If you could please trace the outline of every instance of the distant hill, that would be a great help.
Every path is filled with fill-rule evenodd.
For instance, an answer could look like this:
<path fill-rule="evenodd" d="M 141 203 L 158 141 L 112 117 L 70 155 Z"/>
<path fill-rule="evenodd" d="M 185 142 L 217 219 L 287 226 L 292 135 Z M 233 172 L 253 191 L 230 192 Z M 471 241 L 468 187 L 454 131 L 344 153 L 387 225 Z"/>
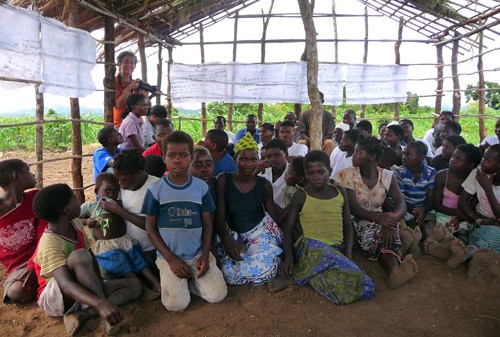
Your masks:
<path fill-rule="evenodd" d="M 35 109 L 20 109 L 12 112 L 0 113 L 0 117 L 24 117 L 35 116 Z M 56 112 L 58 116 L 62 116 L 69 117 L 71 114 L 70 107 L 56 105 L 51 107 L 45 107 L 44 114 L 47 114 L 49 108 Z M 103 108 L 94 108 L 80 107 L 80 112 L 82 115 L 87 113 L 91 113 L 96 116 L 103 115 Z"/>

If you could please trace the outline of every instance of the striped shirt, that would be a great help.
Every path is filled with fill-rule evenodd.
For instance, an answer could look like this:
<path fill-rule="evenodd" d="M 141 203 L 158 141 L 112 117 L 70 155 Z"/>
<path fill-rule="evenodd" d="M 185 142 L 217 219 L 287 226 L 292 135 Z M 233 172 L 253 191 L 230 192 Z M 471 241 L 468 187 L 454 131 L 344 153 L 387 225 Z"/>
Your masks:
<path fill-rule="evenodd" d="M 413 208 L 426 205 L 427 202 L 426 195 L 428 189 L 434 189 L 435 182 L 436 170 L 423 162 L 422 165 L 422 173 L 416 182 L 413 178 L 412 172 L 404 166 L 398 167 L 395 172 L 400 190 L 404 197 L 406 203 L 408 207 Z"/>

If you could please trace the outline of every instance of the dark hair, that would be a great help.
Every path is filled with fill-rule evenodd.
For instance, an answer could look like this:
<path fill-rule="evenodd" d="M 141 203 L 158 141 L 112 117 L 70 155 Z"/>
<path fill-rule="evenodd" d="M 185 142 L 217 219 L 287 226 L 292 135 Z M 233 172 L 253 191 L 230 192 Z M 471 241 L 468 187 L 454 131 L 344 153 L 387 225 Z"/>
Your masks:
<path fill-rule="evenodd" d="M 95 182 L 95 190 L 97 191 L 100 189 L 101 185 L 104 181 L 109 182 L 109 183 L 114 185 L 119 186 L 119 182 L 115 175 L 113 173 L 107 172 L 103 172 L 98 175 L 97 176 Z"/>
<path fill-rule="evenodd" d="M 445 138 L 445 140 L 453 144 L 454 147 L 458 147 L 457 146 L 462 144 L 466 144 L 466 142 L 464 138 L 459 135 L 455 134 L 453 135 L 451 135 Z"/>
<path fill-rule="evenodd" d="M 282 123 L 281 121 L 280 128 L 285 126 L 286 127 L 290 127 L 294 128 L 295 126 L 292 122 L 288 121 L 283 121 Z"/>
<path fill-rule="evenodd" d="M 162 143 L 162 148 L 166 155 L 166 153 L 168 144 L 170 143 L 181 144 L 187 144 L 190 155 L 194 154 L 193 153 L 194 142 L 191 136 L 185 132 L 181 131 L 174 131 L 170 133 L 164 138 L 164 139 Z M 225 132 L 221 130 L 216 130 L 222 132 L 225 134 Z"/>
<path fill-rule="evenodd" d="M 360 137 L 360 135 L 359 130 L 358 130 L 354 128 L 349 130 L 348 130 L 344 132 L 344 137 L 347 137 L 353 144 L 357 144 L 356 143 Z"/>
<path fill-rule="evenodd" d="M 500 155 L 500 144 L 494 144 L 496 145 L 492 145 L 487 148 L 497 153 L 497 156 Z"/>
<path fill-rule="evenodd" d="M 400 123 L 405 123 L 410 125 L 413 131 L 414 129 L 414 123 L 409 119 L 403 119 L 399 121 L 400 126 L 402 124 Z"/>
<path fill-rule="evenodd" d="M 319 96 L 321 103 L 324 103 L 324 94 L 320 91 L 318 91 Z"/>
<path fill-rule="evenodd" d="M 214 121 L 218 119 L 222 119 L 224 124 L 225 125 L 226 125 L 226 121 L 225 117 L 219 115 L 215 117 L 214 120 Z"/>
<path fill-rule="evenodd" d="M 127 99 L 126 104 L 126 108 L 124 112 L 122 113 L 121 118 L 124 119 L 126 118 L 128 114 L 132 111 L 132 107 L 142 100 L 146 100 L 146 97 L 141 94 L 131 94 Z"/>
<path fill-rule="evenodd" d="M 460 144 L 458 145 L 457 145 L 455 150 L 458 150 L 464 153 L 467 159 L 468 160 L 473 163 L 475 168 L 480 163 L 482 158 L 481 153 L 478 147 L 477 147 L 472 144 Z"/>
<path fill-rule="evenodd" d="M 383 144 L 382 146 L 381 140 L 373 136 L 370 136 L 366 137 L 359 137 L 356 143 L 356 145 L 362 149 L 367 152 L 368 155 L 374 156 L 376 160 L 378 160 L 381 154 L 383 149 Z"/>
<path fill-rule="evenodd" d="M 293 158 L 291 162 L 290 161 L 290 166 L 294 172 L 295 172 L 298 177 L 305 177 L 304 164 L 304 158 L 300 156 Z"/>
<path fill-rule="evenodd" d="M 426 157 L 425 156 L 427 153 L 428 152 L 427 145 L 421 141 L 411 141 L 413 142 L 409 142 L 406 146 L 407 149 L 414 149 L 417 155 Z"/>
<path fill-rule="evenodd" d="M 346 111 L 345 109 L 344 115 L 348 114 L 354 118 L 355 120 L 356 118 L 356 112 L 352 109 L 347 109 Z"/>
<path fill-rule="evenodd" d="M 130 148 L 124 150 L 115 157 L 113 165 L 113 169 L 115 169 L 126 174 L 135 174 L 139 172 L 144 171 L 145 162 L 143 157 L 141 151 L 135 148 Z"/>
<path fill-rule="evenodd" d="M 389 146 L 383 146 L 382 152 L 381 153 L 379 159 L 380 160 L 384 159 L 390 166 L 397 164 L 398 160 L 398 155 L 396 151 L 392 148 Z"/>
<path fill-rule="evenodd" d="M 454 121 L 454 117 L 455 117 L 453 113 L 454 112 L 448 111 L 442 111 L 440 114 L 440 116 L 446 115 L 450 117 L 452 121 Z"/>
<path fill-rule="evenodd" d="M 402 139 L 404 135 L 404 129 L 399 125 L 394 124 L 392 125 L 388 125 L 386 128 L 392 131 L 395 135 L 400 137 Z"/>
<path fill-rule="evenodd" d="M 11 183 L 12 175 L 14 172 L 18 172 L 22 171 L 26 167 L 29 165 L 20 159 L 7 159 L 0 162 L 0 187 L 5 188 Z"/>
<path fill-rule="evenodd" d="M 165 107 L 161 105 L 154 105 L 156 106 L 152 106 L 148 111 L 147 116 L 154 115 L 158 116 L 160 118 L 167 118 L 167 111 Z"/>
<path fill-rule="evenodd" d="M 252 118 L 252 117 L 256 119 L 258 118 L 253 114 L 250 114 L 246 116 L 246 121 L 248 118 Z"/>
<path fill-rule="evenodd" d="M 129 51 L 122 51 L 117 57 L 117 63 L 119 67 L 122 63 L 124 58 L 128 56 L 130 56 L 134 58 L 134 65 L 137 64 L 137 58 L 135 54 L 133 52 Z"/>
<path fill-rule="evenodd" d="M 454 121 L 448 121 L 443 124 L 443 128 L 442 129 L 448 128 L 452 130 L 454 134 L 460 135 L 462 130 L 461 126 L 458 122 Z"/>
<path fill-rule="evenodd" d="M 269 131 L 274 132 L 275 128 L 273 124 L 271 123 L 264 123 L 260 126 L 263 128 Z"/>
<path fill-rule="evenodd" d="M 161 178 L 164 174 L 166 170 L 166 165 L 162 157 L 161 157 L 157 155 L 151 154 L 144 157 L 145 165 L 145 171 L 147 174 Z"/>
<path fill-rule="evenodd" d="M 373 129 L 373 127 L 370 121 L 366 120 L 361 120 L 363 121 L 359 121 L 356 126 L 357 129 L 362 129 L 370 133 L 372 133 Z"/>
<path fill-rule="evenodd" d="M 49 222 L 58 220 L 65 207 L 69 204 L 74 195 L 72 189 L 66 184 L 59 183 L 45 187 L 37 193 L 33 201 L 33 210 L 37 217 Z"/>
<path fill-rule="evenodd" d="M 211 129 L 206 133 L 205 138 L 207 138 L 217 146 L 217 150 L 222 152 L 223 151 L 227 148 L 228 142 L 228 136 L 226 132 L 222 130 L 216 129 Z"/>
<path fill-rule="evenodd" d="M 274 148 L 277 148 L 281 150 L 287 155 L 288 155 L 288 149 L 286 145 L 283 140 L 278 138 L 275 138 L 271 140 L 262 148 L 265 148 L 266 150 Z"/>
<path fill-rule="evenodd" d="M 162 118 L 159 118 L 154 127 L 155 133 L 159 127 L 172 127 L 172 129 L 174 129 L 174 125 L 173 124 L 170 120 Z"/>
<path fill-rule="evenodd" d="M 109 126 L 110 127 L 105 127 L 98 131 L 97 135 L 97 139 L 100 144 L 105 147 L 108 143 L 109 138 L 114 134 L 117 132 L 113 127 Z"/>
<path fill-rule="evenodd" d="M 378 126 L 378 130 L 380 133 L 380 130 L 383 126 L 387 127 L 388 123 L 387 122 L 383 122 Z"/>
<path fill-rule="evenodd" d="M 306 169 L 308 164 L 312 162 L 322 162 L 325 166 L 327 169 L 331 170 L 330 161 L 329 157 L 328 156 L 324 151 L 320 150 L 313 150 L 309 152 L 308 152 L 303 159 L 304 170 Z"/>

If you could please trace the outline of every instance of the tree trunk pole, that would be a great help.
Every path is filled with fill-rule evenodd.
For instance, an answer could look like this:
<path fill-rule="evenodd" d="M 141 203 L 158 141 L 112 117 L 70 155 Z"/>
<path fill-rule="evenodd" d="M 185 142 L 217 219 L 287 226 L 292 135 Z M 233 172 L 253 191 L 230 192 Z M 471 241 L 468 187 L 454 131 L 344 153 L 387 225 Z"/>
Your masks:
<path fill-rule="evenodd" d="M 238 42 L 237 44 L 238 27 L 239 11 L 237 11 L 235 15 L 233 38 L 232 60 L 234 63 L 236 60 L 237 52 L 237 48 Z M 234 107 L 234 103 L 230 103 L 228 109 L 228 116 L 227 120 L 229 129 L 231 131 L 233 131 L 233 119 Z"/>
<path fill-rule="evenodd" d="M 77 158 L 73 158 L 72 161 L 71 167 L 73 186 L 77 190 L 73 191 L 81 203 L 85 202 L 85 196 L 83 188 L 82 161 L 82 145 L 81 124 L 79 120 L 81 119 L 79 103 L 79 98 L 70 98 L 71 115 L 72 121 L 72 152 L 73 156 L 80 156 Z M 77 13 L 78 9 L 76 1 L 70 0 L 69 3 L 69 26 L 72 27 L 77 28 L 78 25 L 77 20 Z"/>
<path fill-rule="evenodd" d="M 167 73 L 167 100 L 166 104 L 167 110 L 167 118 L 171 120 L 172 118 L 172 110 L 171 91 L 171 69 L 173 61 L 173 57 L 172 56 L 173 52 L 173 48 L 171 47 L 167 47 L 168 54 Z"/>
<path fill-rule="evenodd" d="M 334 62 L 338 64 L 338 40 L 337 42 L 338 36 L 337 18 L 336 11 L 336 7 L 335 0 L 332 0 L 332 12 L 333 30 L 334 40 L 335 38 L 334 47 Z M 336 106 L 332 105 L 332 113 L 334 117 L 334 121 L 336 122 Z"/>
<path fill-rule="evenodd" d="M 274 3 L 274 0 L 272 0 L 269 9 L 268 13 L 266 17 L 262 16 L 263 24 L 263 31 L 261 41 L 261 56 L 260 63 L 263 64 L 265 63 L 266 49 L 266 41 L 267 29 L 270 19 L 270 15 L 271 15 Z M 262 123 L 263 117 L 263 103 L 259 103 L 258 106 L 258 126 L 259 128 Z M 264 15 L 263 10 L 262 13 Z"/>
<path fill-rule="evenodd" d="M 363 64 L 367 64 L 368 50 L 368 45 L 369 47 L 368 39 L 369 35 L 368 16 L 368 8 L 366 3 L 365 2 L 364 13 L 364 24 L 365 32 L 364 49 L 363 60 Z M 365 118 L 366 112 L 366 104 L 361 104 L 360 118 Z"/>
<path fill-rule="evenodd" d="M 36 161 L 39 162 L 43 161 L 44 128 L 44 124 L 37 124 L 35 128 L 35 143 Z M 37 121 L 43 121 L 44 117 L 44 95 L 39 90 L 39 84 L 35 85 L 36 105 L 36 117 Z M 36 164 L 36 189 L 43 189 L 43 163 L 38 163 L 40 164 Z"/>
<path fill-rule="evenodd" d="M 147 68 L 147 63 L 145 49 L 144 35 L 137 33 L 138 37 L 137 43 L 138 47 L 141 65 L 141 80 L 147 83 L 148 83 Z"/>
<path fill-rule="evenodd" d="M 115 54 L 114 47 L 115 35 L 114 20 L 106 15 L 104 18 L 104 40 L 105 76 L 103 81 L 104 91 L 104 121 L 107 122 L 113 123 L 113 110 L 115 95 Z"/>
<path fill-rule="evenodd" d="M 458 123 L 460 115 L 461 101 L 460 83 L 458 75 L 458 59 L 459 45 L 460 41 L 458 39 L 453 42 L 451 62 L 451 67 L 453 83 L 453 90 L 454 88 L 453 97 L 453 108 L 452 113 L 456 116 L 455 119 Z M 457 32 L 455 32 L 455 36 L 461 35 Z"/>
<path fill-rule="evenodd" d="M 482 55 L 483 51 L 483 30 L 478 33 L 478 42 L 479 46 L 478 53 L 478 61 L 477 68 L 478 66 L 479 84 L 479 97 L 478 101 L 479 107 L 479 115 L 478 119 L 479 125 L 479 136 L 481 141 L 486 137 L 485 130 L 485 93 L 484 88 L 485 90 L 485 82 L 483 68 L 483 59 Z M 480 20 L 479 23 L 480 27 L 483 23 L 483 20 Z"/>
<path fill-rule="evenodd" d="M 404 25 L 404 18 L 402 15 L 399 19 L 398 34 L 398 39 L 395 45 L 395 64 L 399 64 L 401 63 L 400 50 L 401 43 Z M 399 108 L 399 103 L 397 102 L 393 104 L 394 108 L 394 120 L 395 120 L 399 121 L 400 117 Z"/>
<path fill-rule="evenodd" d="M 201 22 L 199 25 L 200 39 L 200 43 L 201 63 L 204 64 L 205 62 L 204 41 L 204 34 L 203 25 Z M 207 132 L 207 128 L 206 103 L 204 102 L 201 103 L 202 124 L 202 132 L 203 138 Z"/>
<path fill-rule="evenodd" d="M 298 2 L 304 26 L 306 38 L 307 64 L 307 79 L 308 93 L 311 103 L 312 109 L 311 109 L 310 148 L 312 150 L 318 150 L 322 148 L 322 105 L 319 97 L 318 84 L 318 56 L 316 38 L 316 31 L 313 19 L 313 14 L 312 5 L 306 0 L 298 0 Z"/>
<path fill-rule="evenodd" d="M 162 50 L 162 46 L 159 42 L 158 45 L 158 55 L 157 74 L 157 87 L 161 92 L 162 74 L 163 67 Z M 161 105 L 161 95 L 156 95 L 156 105 Z"/>
<path fill-rule="evenodd" d="M 437 85 L 436 92 L 435 109 L 434 124 L 438 123 L 439 119 L 439 114 L 441 113 L 442 101 L 443 88 L 444 78 L 444 72 L 443 45 L 436 45 L 437 59 Z"/>

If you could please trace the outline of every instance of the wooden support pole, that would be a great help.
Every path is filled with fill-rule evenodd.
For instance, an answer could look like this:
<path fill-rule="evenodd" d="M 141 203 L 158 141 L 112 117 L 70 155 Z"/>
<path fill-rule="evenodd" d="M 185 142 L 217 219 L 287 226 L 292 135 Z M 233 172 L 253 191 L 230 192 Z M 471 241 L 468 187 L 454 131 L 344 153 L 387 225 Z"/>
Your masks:
<path fill-rule="evenodd" d="M 147 68 L 147 63 L 145 50 L 144 35 L 137 33 L 138 38 L 137 41 L 138 48 L 141 66 L 141 80 L 147 83 L 148 83 Z"/>
<path fill-rule="evenodd" d="M 335 0 L 332 0 L 332 12 L 333 30 L 334 40 L 335 38 L 334 47 L 334 62 L 338 64 L 338 40 L 337 42 L 338 36 L 337 17 Z M 336 106 L 332 105 L 332 113 L 334 117 L 334 121 L 336 122 Z"/>
<path fill-rule="evenodd" d="M 368 39 L 369 35 L 368 16 L 368 8 L 366 3 L 365 2 L 364 13 L 364 27 L 365 29 L 364 44 L 363 64 L 367 64 L 368 50 L 368 45 L 369 47 Z M 366 104 L 361 104 L 360 118 L 365 118 L 366 112 Z"/>
<path fill-rule="evenodd" d="M 232 60 L 234 62 L 236 61 L 237 53 L 237 47 L 238 43 L 237 41 L 238 31 L 239 11 L 237 11 L 235 15 L 233 38 Z M 233 121 L 234 107 L 234 103 L 230 103 L 228 109 L 228 114 L 227 119 L 230 132 L 231 131 L 233 131 Z"/>
<path fill-rule="evenodd" d="M 115 51 L 114 49 L 115 45 L 107 42 L 104 46 L 105 72 L 105 76 L 103 81 L 104 91 L 104 121 L 113 123 L 113 110 L 115 94 L 115 57 Z M 105 41 L 115 41 L 115 34 L 114 21 L 111 17 L 105 16 L 104 19 L 104 37 Z"/>
<path fill-rule="evenodd" d="M 482 55 L 483 47 L 483 31 L 478 31 L 478 38 L 479 48 L 478 52 L 480 56 L 478 58 L 478 64 L 477 64 L 479 79 L 478 87 L 479 91 L 478 108 L 479 115 L 478 119 L 479 127 L 479 136 L 481 141 L 486 137 L 485 130 L 485 92 L 484 90 L 485 86 L 485 82 L 483 68 L 483 59 Z M 480 27 L 484 22 L 480 19 L 479 23 Z"/>
<path fill-rule="evenodd" d="M 36 125 L 35 130 L 35 146 L 36 158 L 37 162 L 39 161 L 43 161 L 43 148 L 44 128 L 42 123 Z M 39 85 L 35 85 L 36 105 L 36 117 L 37 121 L 43 121 L 44 117 L 44 95 L 39 90 Z M 41 163 L 36 165 L 36 186 L 39 190 L 43 188 L 43 164 Z"/>
<path fill-rule="evenodd" d="M 451 60 L 451 67 L 453 86 L 453 107 L 452 111 L 455 116 L 455 119 L 458 123 L 460 115 L 461 101 L 460 83 L 458 75 L 458 58 L 459 46 L 460 40 L 454 40 L 453 44 Z M 460 34 L 457 32 L 455 32 L 455 36 L 458 36 Z"/>
<path fill-rule="evenodd" d="M 441 113 L 442 100 L 443 86 L 444 81 L 443 76 L 444 72 L 443 70 L 444 66 L 443 51 L 443 44 L 439 45 L 436 45 L 437 61 L 438 65 L 437 66 L 437 83 L 436 94 L 437 94 L 435 102 L 435 115 L 434 124 L 438 123 L 440 113 Z"/>
<path fill-rule="evenodd" d="M 404 25 L 404 17 L 400 16 L 399 20 L 398 33 L 398 37 L 397 41 L 395 45 L 395 64 L 399 64 L 401 63 L 400 54 L 400 48 L 401 44 Z M 399 107 L 399 103 L 395 102 L 397 103 L 394 103 L 394 120 L 398 120 L 398 122 L 400 118 Z"/>
<path fill-rule="evenodd" d="M 308 94 L 311 102 L 312 112 L 311 110 L 310 143 L 310 150 L 318 150 L 322 148 L 322 105 L 319 97 L 318 82 L 318 55 L 316 39 L 316 31 L 312 15 L 313 15 L 312 5 L 306 0 L 298 0 L 298 2 L 304 26 L 306 39 L 307 63 L 307 80 Z"/>
<path fill-rule="evenodd" d="M 72 154 L 75 156 L 82 156 L 82 143 L 81 124 L 78 120 L 81 118 L 80 113 L 79 98 L 70 98 L 71 118 L 76 120 L 71 121 L 72 129 Z M 85 202 L 85 196 L 83 188 L 82 161 L 82 157 L 72 159 L 71 165 L 72 179 L 73 186 L 75 189 L 74 193 L 81 203 Z M 73 0 L 69 0 L 69 26 L 76 28 L 78 27 L 77 16 L 78 8 L 77 3 Z"/>
<path fill-rule="evenodd" d="M 267 17 L 262 17 L 263 26 L 263 30 L 261 40 L 261 54 L 260 63 L 263 64 L 265 63 L 266 51 L 266 42 L 267 30 L 270 19 L 270 15 L 272 14 L 272 9 L 274 5 L 274 0 L 272 0 L 269 8 Z M 258 123 L 257 127 L 260 127 L 262 125 L 263 117 L 263 108 L 264 104 L 259 102 L 258 107 L 258 112 L 257 117 Z M 262 13 L 264 15 L 263 10 Z"/>
<path fill-rule="evenodd" d="M 203 25 L 201 22 L 199 25 L 200 40 L 200 44 L 201 62 L 203 65 L 205 62 L 204 41 L 204 34 Z M 202 101 L 201 105 L 202 125 L 202 133 L 203 137 L 204 137 L 207 131 L 206 110 L 206 103 Z"/>
<path fill-rule="evenodd" d="M 172 119 L 172 112 L 171 91 L 171 69 L 173 61 L 172 55 L 173 53 L 173 48 L 171 47 L 167 47 L 168 54 L 167 73 L 167 100 L 166 104 L 167 108 L 167 117 L 168 119 Z"/>
<path fill-rule="evenodd" d="M 157 87 L 161 92 L 162 76 L 163 65 L 162 52 L 162 45 L 160 44 L 158 44 L 158 55 L 157 74 Z M 156 95 L 156 105 L 161 105 L 161 95 Z"/>

